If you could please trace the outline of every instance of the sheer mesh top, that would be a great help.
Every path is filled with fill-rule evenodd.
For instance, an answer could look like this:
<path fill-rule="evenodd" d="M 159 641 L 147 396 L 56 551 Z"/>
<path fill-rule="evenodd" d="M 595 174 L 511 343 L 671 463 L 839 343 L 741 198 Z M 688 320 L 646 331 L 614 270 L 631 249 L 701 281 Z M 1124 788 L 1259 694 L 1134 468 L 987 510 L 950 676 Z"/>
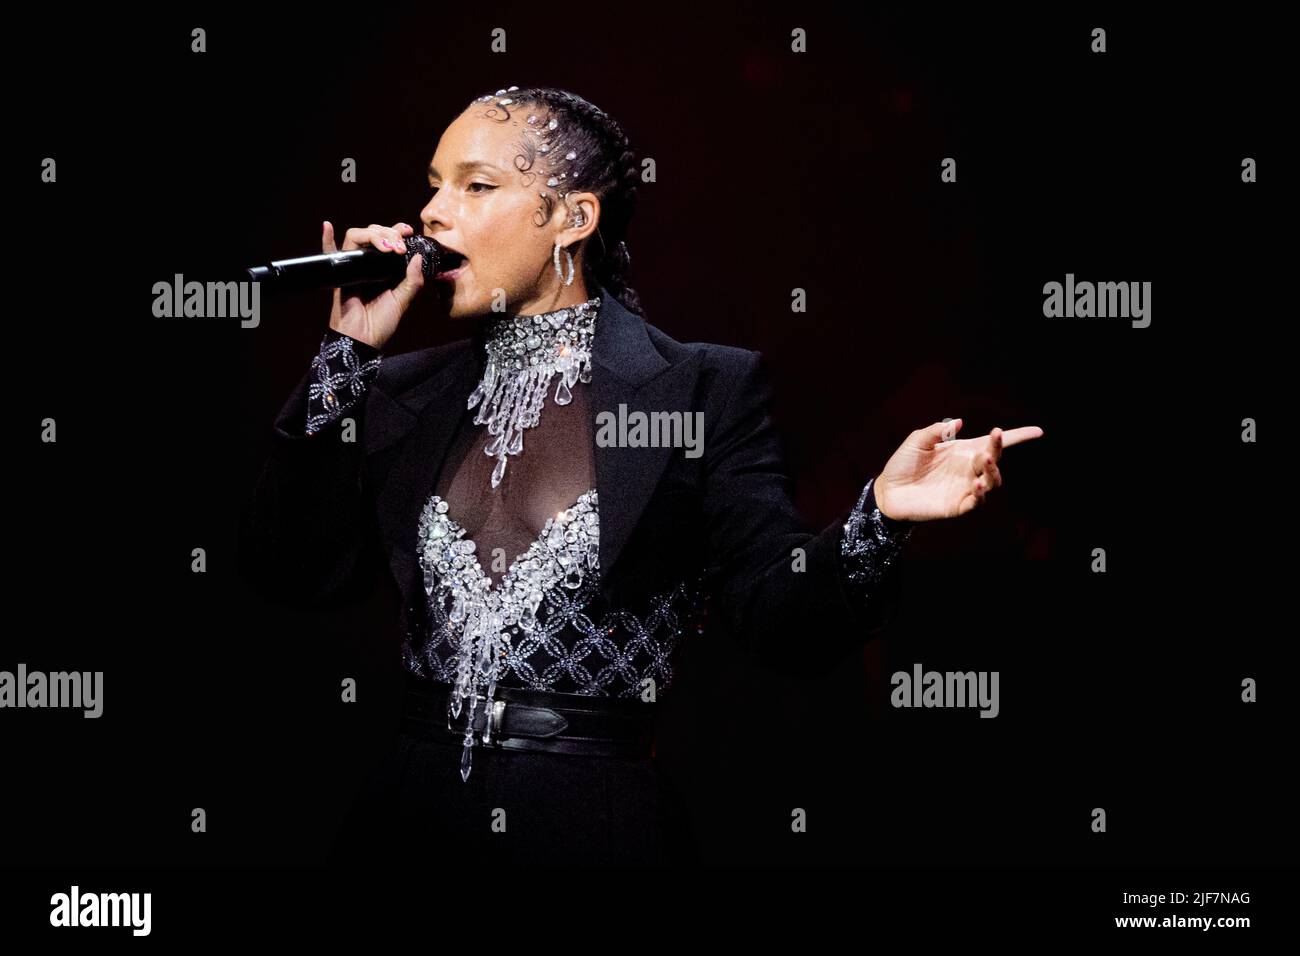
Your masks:
<path fill-rule="evenodd" d="M 510 458 L 500 484 L 494 489 L 489 480 L 497 460 L 483 451 L 492 438 L 485 425 L 472 422 L 479 409 L 467 409 L 462 415 L 447 455 L 439 466 L 434 492 L 450 506 L 447 514 L 465 529 L 465 538 L 474 541 L 479 562 L 495 585 L 517 556 L 525 552 L 538 538 L 547 520 L 574 506 L 581 495 L 596 487 L 593 434 L 591 428 L 589 389 L 582 382 L 572 389 L 572 401 L 565 406 L 554 403 L 554 385 L 550 389 L 538 424 L 525 432 L 523 451 Z"/>

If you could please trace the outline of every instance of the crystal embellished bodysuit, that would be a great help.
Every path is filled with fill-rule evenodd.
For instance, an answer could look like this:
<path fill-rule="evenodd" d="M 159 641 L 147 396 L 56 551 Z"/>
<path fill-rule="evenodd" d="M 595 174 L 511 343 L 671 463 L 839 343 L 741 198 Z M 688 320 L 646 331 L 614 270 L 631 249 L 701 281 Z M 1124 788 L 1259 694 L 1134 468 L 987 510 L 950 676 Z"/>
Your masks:
<path fill-rule="evenodd" d="M 497 685 L 574 694 L 634 698 L 651 683 L 661 692 L 672 682 L 672 655 L 686 631 L 699 628 L 703 569 L 654 595 L 642 608 L 611 607 L 598 588 L 600 515 L 595 472 L 588 362 L 546 378 L 546 364 L 555 354 L 583 356 L 598 299 L 586 306 L 534 316 L 493 316 L 483 328 L 487 348 L 478 356 L 481 385 L 469 399 L 480 406 L 464 410 L 444 461 L 430 464 L 437 477 L 418 517 L 417 549 L 426 603 L 414 609 L 402 647 L 403 665 L 416 676 L 453 685 L 452 711 L 490 707 Z M 308 433 L 320 430 L 357 402 L 377 373 L 382 356 L 371 347 L 331 330 L 326 332 L 315 360 L 308 398 Z M 869 481 L 844 527 L 841 548 L 848 589 L 866 593 L 879 580 L 912 530 L 910 523 L 890 521 L 875 508 Z M 525 429 L 485 427 L 493 354 L 499 360 L 496 378 L 513 375 L 519 383 L 516 422 L 532 420 Z M 473 736 L 466 733 L 461 775 L 468 776 Z M 509 394 L 496 406 L 499 412 L 509 404 Z"/>

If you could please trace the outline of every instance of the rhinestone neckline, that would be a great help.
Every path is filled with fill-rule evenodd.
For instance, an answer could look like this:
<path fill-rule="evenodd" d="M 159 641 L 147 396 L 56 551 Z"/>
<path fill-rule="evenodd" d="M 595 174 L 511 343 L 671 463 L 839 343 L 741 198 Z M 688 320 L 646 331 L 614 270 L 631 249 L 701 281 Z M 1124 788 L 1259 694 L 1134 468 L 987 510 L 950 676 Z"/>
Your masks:
<path fill-rule="evenodd" d="M 464 738 L 461 763 L 462 780 L 470 775 L 473 716 L 481 693 L 485 699 L 484 708 L 492 706 L 501 658 L 508 656 L 513 643 L 512 634 L 530 633 L 538 627 L 537 611 L 550 590 L 558 586 L 572 590 L 580 588 L 587 575 L 599 569 L 599 524 L 597 491 L 594 487 L 579 497 L 573 506 L 548 519 L 538 537 L 511 564 L 496 587 L 475 556 L 477 545 L 450 515 L 448 502 L 432 494 L 423 508 L 418 525 L 419 561 L 429 602 L 441 606 L 450 600 L 449 620 L 461 629 L 456 651 L 454 688 L 448 705 L 451 718 L 458 718 L 464 701 L 469 700 L 470 718 Z M 490 743 L 486 729 L 483 742 Z"/>

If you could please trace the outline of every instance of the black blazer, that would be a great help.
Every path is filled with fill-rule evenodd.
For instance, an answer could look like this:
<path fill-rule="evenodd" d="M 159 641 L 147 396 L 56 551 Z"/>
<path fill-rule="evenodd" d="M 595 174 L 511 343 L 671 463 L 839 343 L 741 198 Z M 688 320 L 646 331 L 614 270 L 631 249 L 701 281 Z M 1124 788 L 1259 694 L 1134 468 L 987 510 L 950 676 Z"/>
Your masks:
<path fill-rule="evenodd" d="M 595 288 L 600 300 L 593 350 L 591 391 L 592 436 L 601 410 L 703 412 L 703 455 L 688 459 L 683 448 L 601 447 L 594 448 L 600 521 L 599 590 L 610 606 L 641 612 L 648 597 L 687 579 L 702 581 L 709 596 L 708 627 L 721 627 L 763 663 L 807 676 L 822 673 L 880 631 L 896 609 L 900 586 L 898 561 L 868 594 L 847 582 L 839 545 L 852 501 L 837 520 L 818 533 L 793 507 L 782 447 L 768 411 L 772 388 L 760 352 L 716 344 L 679 342 L 629 311 L 604 289 Z M 404 610 L 425 599 L 415 550 L 418 517 L 477 378 L 471 338 L 383 359 L 376 379 L 348 414 L 357 422 L 355 441 L 345 443 L 333 429 L 308 437 L 304 430 L 310 373 L 304 376 L 275 420 L 272 451 L 243 514 L 240 566 L 271 598 L 295 604 L 314 603 L 348 593 L 377 576 L 398 589 Z M 805 569 L 794 571 L 796 547 L 805 551 Z"/>

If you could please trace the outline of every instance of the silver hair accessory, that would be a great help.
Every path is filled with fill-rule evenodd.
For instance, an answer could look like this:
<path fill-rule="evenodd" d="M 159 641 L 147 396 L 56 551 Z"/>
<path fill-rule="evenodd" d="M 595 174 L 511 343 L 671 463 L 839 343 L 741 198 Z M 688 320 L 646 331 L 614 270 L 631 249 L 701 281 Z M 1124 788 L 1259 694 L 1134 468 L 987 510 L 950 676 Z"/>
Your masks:
<path fill-rule="evenodd" d="M 560 240 L 557 239 L 554 247 L 553 258 L 554 268 L 558 278 L 567 286 L 572 284 L 574 277 L 574 264 L 572 256 L 568 249 L 563 250 L 567 260 L 567 268 L 568 272 L 567 279 L 561 269 L 559 257 L 562 246 Z"/>
<path fill-rule="evenodd" d="M 482 403 L 473 423 L 488 423 L 488 433 L 496 437 L 484 447 L 484 453 L 498 459 L 491 476 L 491 487 L 497 488 L 505 472 L 507 455 L 518 455 L 523 449 L 523 431 L 537 425 L 551 379 L 558 373 L 562 376 L 554 395 L 555 404 L 566 405 L 572 400 L 571 387 L 578 381 L 591 381 L 591 354 L 596 314 L 601 302 L 597 296 L 579 305 L 531 316 L 502 317 L 489 330 L 486 343 L 487 361 L 483 377 L 468 399 L 469 410 Z"/>
<path fill-rule="evenodd" d="M 565 200 L 572 188 L 571 168 L 561 172 L 555 172 L 560 163 L 571 163 L 577 159 L 577 150 L 568 148 L 561 159 L 551 157 L 552 150 L 564 148 L 558 120 L 553 116 L 543 123 L 540 114 L 530 112 L 525 121 L 525 129 L 537 138 L 537 152 L 547 158 L 550 172 L 545 183 L 561 200 Z M 567 260 L 567 277 L 561 268 L 560 259 L 561 246 L 558 239 L 553 254 L 553 262 L 557 278 L 566 286 L 571 285 L 574 277 L 574 265 L 572 255 L 567 248 L 563 250 Z M 498 106 L 507 107 L 516 104 L 515 98 L 506 95 L 518 90 L 518 86 L 512 86 L 477 98 L 478 102 L 488 102 L 495 99 Z M 575 227 L 581 227 L 587 220 L 582 210 L 571 211 L 569 223 Z M 549 201 L 550 195 L 544 191 L 539 191 L 539 196 Z"/>
<path fill-rule="evenodd" d="M 552 151 L 563 147 L 562 136 L 557 118 L 553 117 L 543 122 L 542 116 L 531 112 L 526 118 L 525 128 L 537 138 L 537 152 L 546 157 L 553 171 L 560 162 L 571 163 L 577 159 L 577 152 L 573 149 L 566 150 L 562 159 L 550 155 Z M 495 100 L 497 106 L 508 107 L 514 105 L 524 105 L 508 94 L 518 91 L 519 86 L 511 86 L 477 98 L 476 102 L 487 103 Z M 573 188 L 569 171 L 547 176 L 546 184 L 562 199 Z M 546 193 L 540 193 L 544 198 Z"/>

